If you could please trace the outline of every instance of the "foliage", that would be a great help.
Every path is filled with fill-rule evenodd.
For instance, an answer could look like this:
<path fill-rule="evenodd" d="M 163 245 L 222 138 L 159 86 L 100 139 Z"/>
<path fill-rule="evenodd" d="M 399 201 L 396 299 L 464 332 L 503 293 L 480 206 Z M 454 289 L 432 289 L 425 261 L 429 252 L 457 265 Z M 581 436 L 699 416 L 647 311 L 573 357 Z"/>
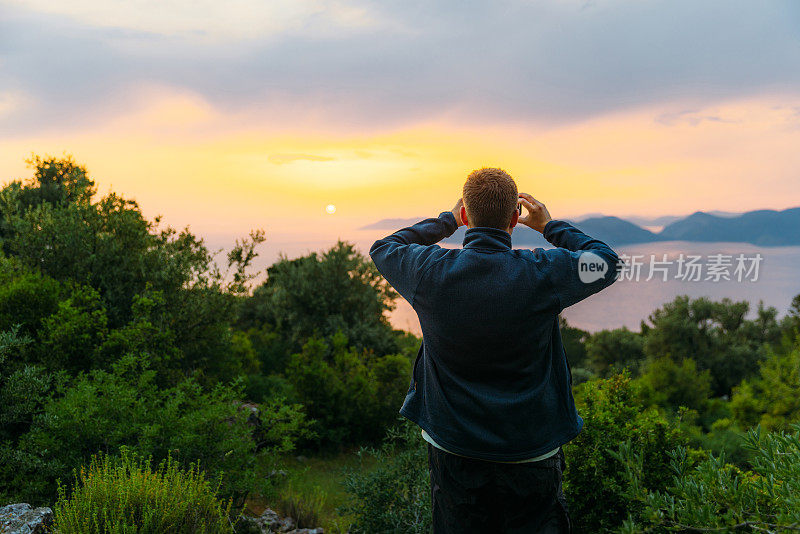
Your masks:
<path fill-rule="evenodd" d="M 573 371 L 577 368 L 581 368 L 586 366 L 586 359 L 587 355 L 586 351 L 585 342 L 589 335 L 589 332 L 569 325 L 567 321 L 563 316 L 559 316 L 559 325 L 566 356 L 569 363 Z"/>
<path fill-rule="evenodd" d="M 348 340 L 343 334 L 337 333 L 326 342 L 312 337 L 305 345 L 301 353 L 294 354 L 287 368 L 287 378 L 308 413 L 317 423 L 317 430 L 321 442 L 330 445 L 381 439 L 387 426 L 393 422 L 407 390 L 411 364 L 407 357 L 400 355 L 377 356 L 348 347 Z"/>
<path fill-rule="evenodd" d="M 0 444 L 12 441 L 29 429 L 34 417 L 42 411 L 44 405 L 48 401 L 55 377 L 38 366 L 16 365 L 12 362 L 23 360 L 19 356 L 31 342 L 30 338 L 21 334 L 18 326 L 6 332 L 0 332 Z M 6 468 L 0 467 L 0 477 Z"/>
<path fill-rule="evenodd" d="M 765 308 L 760 303 L 754 320 L 744 318 L 749 310 L 748 302 L 734 302 L 727 298 L 717 303 L 705 298 L 691 300 L 686 296 L 680 296 L 656 310 L 649 317 L 652 326 L 643 323 L 642 333 L 645 337 L 644 350 L 645 356 L 653 359 L 669 355 L 676 362 L 686 358 L 693 358 L 699 370 L 710 370 L 712 379 L 712 396 L 730 395 L 733 387 L 757 371 L 759 362 L 765 357 L 764 345 L 779 342 L 781 335 L 781 329 L 776 319 L 777 311 L 773 308 Z"/>
<path fill-rule="evenodd" d="M 641 388 L 641 394 L 643 401 L 646 405 L 660 406 L 676 412 L 681 406 L 700 411 L 704 409 L 709 400 L 711 393 L 711 376 L 709 370 L 699 371 L 693 359 L 685 358 L 679 363 L 667 356 L 646 361 L 644 371 L 638 381 Z"/>
<path fill-rule="evenodd" d="M 369 470 L 349 470 L 344 484 L 349 500 L 340 508 L 341 513 L 352 514 L 355 518 L 350 530 L 353 534 L 377 532 L 403 534 L 427 534 L 431 528 L 430 490 L 427 466 L 427 448 L 419 433 L 418 427 L 409 421 L 399 418 L 400 424 L 390 428 L 383 444 L 377 449 L 362 448 L 358 453 L 360 461 L 374 460 L 377 466 Z"/>
<path fill-rule="evenodd" d="M 587 365 L 600 377 L 607 377 L 620 372 L 624 369 L 629 369 L 632 374 L 636 375 L 643 359 L 643 336 L 624 327 L 616 330 L 602 330 L 587 337 L 586 344 Z"/>
<path fill-rule="evenodd" d="M 14 259 L 0 257 L 0 331 L 7 331 L 14 327 L 18 327 L 21 333 L 32 337 L 36 336 L 41 326 L 42 319 L 55 312 L 62 293 L 61 285 L 51 278 L 47 277 L 27 268 Z"/>
<path fill-rule="evenodd" d="M 72 490 L 59 486 L 59 498 L 54 507 L 54 528 L 61 534 L 76 534 L 173 533 L 232 533 L 230 520 L 231 502 L 222 502 L 215 496 L 215 490 L 197 464 L 191 464 L 185 471 L 169 456 L 154 470 L 149 460 L 141 460 L 124 450 L 120 458 L 102 456 L 93 458 L 88 468 L 82 467 L 75 475 Z"/>
<path fill-rule="evenodd" d="M 624 478 L 621 464 L 609 455 L 622 442 L 630 442 L 645 460 L 647 467 L 642 484 L 649 488 L 664 488 L 670 476 L 668 451 L 686 442 L 676 424 L 667 422 L 654 408 L 646 409 L 641 403 L 638 389 L 627 374 L 623 373 L 606 379 L 587 382 L 578 388 L 578 408 L 584 420 L 584 428 L 576 438 L 564 447 L 567 466 L 564 476 L 564 486 L 570 508 L 570 514 L 577 532 L 601 532 L 618 527 L 630 512 L 631 504 L 625 498 L 628 483 Z"/>
<path fill-rule="evenodd" d="M 121 446 L 126 446 L 142 455 L 162 459 L 171 454 L 185 464 L 196 461 L 214 477 L 222 476 L 222 492 L 239 502 L 252 490 L 260 487 L 267 464 L 258 460 L 261 455 L 290 450 L 298 437 L 305 435 L 304 415 L 299 406 L 285 406 L 279 403 L 264 407 L 263 421 L 272 433 L 262 437 L 261 450 L 257 446 L 253 428 L 248 422 L 249 412 L 239 408 L 236 402 L 241 393 L 239 384 L 221 384 L 208 391 L 191 378 L 171 388 L 159 388 L 155 382 L 155 372 L 147 368 L 146 362 L 129 355 L 115 364 L 111 372 L 99 370 L 81 376 L 58 397 L 46 405 L 44 412 L 36 416 L 29 432 L 21 437 L 15 450 L 0 451 L 0 457 L 9 468 L 8 479 L 0 482 L 0 493 L 9 493 L 16 489 L 18 498 L 35 502 L 46 502 L 54 496 L 56 480 L 66 480 L 73 469 L 81 465 L 97 452 L 115 454 Z"/>
<path fill-rule="evenodd" d="M 731 409 L 736 422 L 746 428 L 751 426 L 760 425 L 766 430 L 787 429 L 789 424 L 800 421 L 800 338 L 797 338 L 794 350 L 785 354 L 772 354 L 760 364 L 757 376 L 744 381 L 735 388 L 731 402 Z"/>
<path fill-rule="evenodd" d="M 352 244 L 340 242 L 322 254 L 313 253 L 293 260 L 283 258 L 268 269 L 266 282 L 255 290 L 252 297 L 246 300 L 242 308 L 241 323 L 246 328 L 265 328 L 284 333 L 294 348 L 300 348 L 310 337 L 327 338 L 341 331 L 358 350 L 370 349 L 381 355 L 398 352 L 398 345 L 384 312 L 393 309 L 393 302 L 397 295 L 379 273 L 373 263 L 357 251 Z M 270 369 L 278 373 L 283 369 Z"/>
<path fill-rule="evenodd" d="M 159 227 L 160 219 L 147 220 L 136 203 L 113 193 L 99 199 L 86 170 L 70 158 L 34 157 L 29 162 L 35 173 L 28 182 L 14 181 L 0 190 L 0 237 L 3 251 L 13 259 L 0 261 L 13 267 L 12 272 L 0 275 L 0 332 L 21 323 L 23 333 L 34 335 L 44 328 L 38 353 L 51 371 L 66 369 L 73 372 L 109 365 L 109 356 L 103 364 L 91 361 L 98 347 L 107 340 L 120 347 L 120 337 L 128 337 L 123 349 L 141 340 L 131 339 L 132 329 L 144 327 L 140 299 L 155 299 L 147 320 L 160 325 L 165 335 L 158 338 L 164 359 L 175 372 L 167 373 L 174 382 L 180 373 L 202 374 L 205 381 L 226 380 L 257 369 L 255 358 L 240 359 L 242 346 L 230 331 L 252 275 L 246 271 L 256 255 L 255 247 L 265 239 L 262 231 L 252 232 L 248 238 L 237 241 L 227 258 L 227 272 L 221 272 L 203 241 L 186 230 Z"/>
<path fill-rule="evenodd" d="M 620 532 L 783 532 L 796 531 L 800 519 L 800 427 L 796 425 L 793 433 L 762 433 L 759 428 L 749 431 L 745 438 L 745 445 L 752 453 L 752 471 L 743 471 L 725 461 L 724 455 L 717 457 L 710 455 L 695 466 L 683 448 L 677 448 L 671 455 L 671 466 L 674 476 L 672 484 L 666 489 L 651 491 L 643 481 L 649 468 L 646 459 L 629 443 L 622 444 L 615 456 L 623 462 L 629 490 L 625 496 L 631 502 L 636 504 L 637 513 L 631 515 Z"/>

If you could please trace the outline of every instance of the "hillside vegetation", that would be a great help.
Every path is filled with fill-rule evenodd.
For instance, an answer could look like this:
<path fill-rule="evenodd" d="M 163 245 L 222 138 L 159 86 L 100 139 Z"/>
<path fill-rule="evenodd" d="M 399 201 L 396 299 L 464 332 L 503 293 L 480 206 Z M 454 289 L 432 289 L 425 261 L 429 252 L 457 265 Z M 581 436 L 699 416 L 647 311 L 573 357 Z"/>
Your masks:
<path fill-rule="evenodd" d="M 279 503 L 323 522 L 329 532 L 430 532 L 426 449 L 416 427 L 398 418 L 420 339 L 391 327 L 386 317 L 397 296 L 371 263 L 350 244 L 340 241 L 324 252 L 278 261 L 259 279 L 250 267 L 266 234 L 258 230 L 232 244 L 228 254 L 215 253 L 187 229 L 176 230 L 144 217 L 137 204 L 116 194 L 100 197 L 86 169 L 69 158 L 33 157 L 31 178 L 10 182 L 0 190 L 0 501 L 52 505 L 70 532 L 81 532 L 79 519 L 110 498 L 109 489 L 144 483 L 139 472 L 158 473 L 152 484 L 186 484 L 202 504 L 209 532 L 232 530 L 241 511 L 255 502 Z M 698 532 L 791 531 L 800 525 L 798 424 L 800 411 L 800 296 L 786 318 L 761 305 L 680 297 L 654 310 L 637 331 L 618 329 L 591 333 L 560 324 L 572 370 L 575 397 L 586 424 L 580 436 L 565 448 L 568 466 L 564 480 L 572 515 L 579 532 Z M 301 493 L 302 471 L 294 457 L 339 458 L 358 448 L 336 488 Z M 147 516 L 148 525 L 161 525 L 159 517 Z"/>

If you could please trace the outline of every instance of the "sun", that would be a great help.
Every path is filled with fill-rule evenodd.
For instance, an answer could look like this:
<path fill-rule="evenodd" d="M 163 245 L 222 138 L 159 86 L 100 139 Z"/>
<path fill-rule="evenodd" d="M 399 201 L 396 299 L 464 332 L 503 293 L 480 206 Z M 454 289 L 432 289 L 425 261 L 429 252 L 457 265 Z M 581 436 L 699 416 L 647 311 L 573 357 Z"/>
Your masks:
<path fill-rule="evenodd" d="M 334 214 L 336 211 L 336 206 L 332 204 L 328 204 L 325 209 L 328 214 Z"/>

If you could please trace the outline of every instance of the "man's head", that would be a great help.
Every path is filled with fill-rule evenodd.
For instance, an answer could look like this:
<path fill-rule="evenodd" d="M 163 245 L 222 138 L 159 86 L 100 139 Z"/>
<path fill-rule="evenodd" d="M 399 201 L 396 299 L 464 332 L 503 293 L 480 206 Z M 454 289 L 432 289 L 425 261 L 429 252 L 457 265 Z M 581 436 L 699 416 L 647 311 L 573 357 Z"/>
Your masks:
<path fill-rule="evenodd" d="M 482 168 L 474 171 L 468 176 L 463 188 L 463 199 L 462 218 L 466 217 L 465 223 L 470 227 L 491 227 L 510 231 L 516 223 L 519 215 L 517 211 L 518 199 L 518 192 L 516 184 L 511 176 L 501 169 L 497 168 Z"/>

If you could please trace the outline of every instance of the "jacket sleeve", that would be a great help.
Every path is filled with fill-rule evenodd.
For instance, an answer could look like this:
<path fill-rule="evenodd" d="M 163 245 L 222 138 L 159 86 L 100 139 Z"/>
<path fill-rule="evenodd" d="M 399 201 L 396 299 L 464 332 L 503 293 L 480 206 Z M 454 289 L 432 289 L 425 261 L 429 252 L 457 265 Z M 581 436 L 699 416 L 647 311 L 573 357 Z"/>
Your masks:
<path fill-rule="evenodd" d="M 620 266 L 618 255 L 610 246 L 599 240 L 591 238 L 572 225 L 564 221 L 552 220 L 545 226 L 543 234 L 546 239 L 557 248 L 545 251 L 550 261 L 550 270 L 548 274 L 559 302 L 559 311 L 576 303 L 609 286 L 616 280 Z"/>
<path fill-rule="evenodd" d="M 452 212 L 443 212 L 436 218 L 425 219 L 409 227 L 400 230 L 389 236 L 374 242 L 369 253 L 378 270 L 400 295 L 413 305 L 414 295 L 421 276 L 428 264 L 441 255 L 442 249 L 434 244 L 454 233 L 458 226 Z"/>

